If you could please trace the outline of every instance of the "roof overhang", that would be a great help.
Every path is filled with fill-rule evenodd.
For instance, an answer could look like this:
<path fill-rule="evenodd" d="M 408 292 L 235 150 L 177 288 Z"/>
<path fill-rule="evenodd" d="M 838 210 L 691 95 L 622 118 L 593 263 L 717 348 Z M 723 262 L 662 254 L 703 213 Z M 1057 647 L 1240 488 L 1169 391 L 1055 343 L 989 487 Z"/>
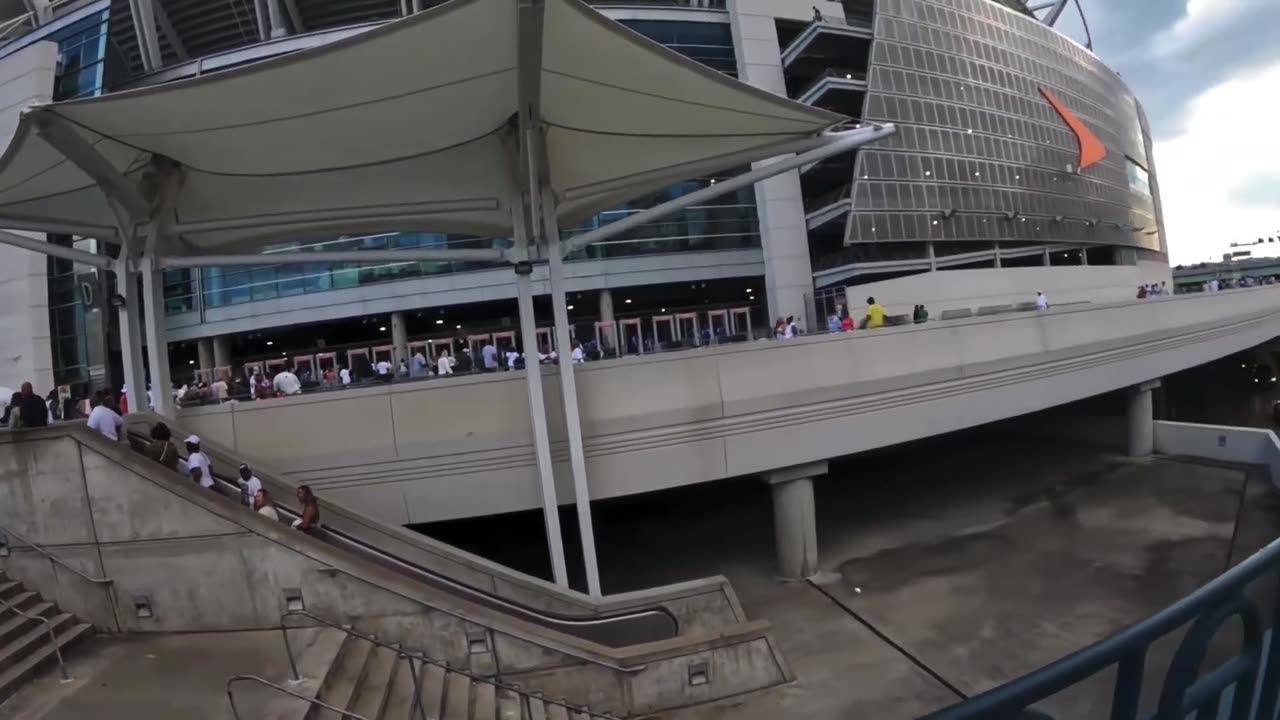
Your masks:
<path fill-rule="evenodd" d="M 116 238 L 143 223 L 163 224 L 166 238 L 154 254 L 174 256 L 258 251 L 267 243 L 298 237 L 355 232 L 429 230 L 506 237 L 513 233 L 513 205 L 530 186 L 521 162 L 520 103 L 536 105 L 545 166 L 536 182 L 551 193 L 560 222 L 568 226 L 627 198 L 694 176 L 716 173 L 805 148 L 845 118 L 755 89 L 676 54 L 610 20 L 578 0 L 456 0 L 328 45 L 189 80 L 27 109 L 0 161 L 0 227 Z"/>

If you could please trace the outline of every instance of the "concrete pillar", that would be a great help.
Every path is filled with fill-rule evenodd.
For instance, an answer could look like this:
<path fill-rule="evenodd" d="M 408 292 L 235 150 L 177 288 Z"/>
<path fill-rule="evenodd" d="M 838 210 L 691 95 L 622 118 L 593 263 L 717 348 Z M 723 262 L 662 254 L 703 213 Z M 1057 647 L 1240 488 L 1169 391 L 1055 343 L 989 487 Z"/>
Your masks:
<path fill-rule="evenodd" d="M 214 346 L 212 338 L 201 338 L 197 340 L 198 365 L 200 369 L 212 369 L 216 364 L 214 353 Z"/>
<path fill-rule="evenodd" d="M 227 367 L 232 364 L 231 355 L 231 337 L 226 335 L 212 337 L 212 343 L 213 361 L 215 367 Z"/>
<path fill-rule="evenodd" d="M 818 555 L 813 483 L 813 477 L 827 473 L 827 463 L 824 461 L 770 472 L 761 477 L 770 486 L 773 505 L 775 544 L 779 578 L 785 581 L 798 581 L 813 577 L 818 571 Z"/>
<path fill-rule="evenodd" d="M 769 318 L 793 316 L 802 320 L 809 315 L 806 308 L 813 293 L 813 277 L 810 259 L 807 228 L 798 171 L 790 171 L 756 184 L 755 189 L 761 241 L 765 266 L 765 280 Z M 787 93 L 775 20 L 771 12 L 772 4 L 745 0 L 728 0 L 728 10 L 740 80 L 754 87 L 785 97 Z M 761 167 L 775 160 L 766 160 L 752 167 Z"/>
<path fill-rule="evenodd" d="M 601 322 L 615 322 L 615 316 L 612 292 L 610 289 L 604 289 L 600 291 L 599 302 L 599 313 Z"/>
<path fill-rule="evenodd" d="M 1127 400 L 1128 453 L 1129 457 L 1145 457 L 1151 455 L 1154 449 L 1154 417 L 1152 391 L 1161 385 L 1158 379 L 1130 388 Z"/>
<path fill-rule="evenodd" d="M 404 312 L 399 311 L 391 313 L 391 327 L 393 351 L 393 365 L 397 373 L 401 360 L 407 363 L 409 358 L 406 319 Z"/>
<path fill-rule="evenodd" d="M 4 244 L 0 249 L 0 317 L 0 336 L 3 346 L 0 356 L 0 385 L 16 389 L 24 382 L 32 382 L 38 392 L 45 394 L 53 387 L 53 361 L 48 302 L 47 256 Z M 31 104 L 49 102 L 52 98 L 59 54 L 55 43 L 37 42 L 6 57 L 0 68 L 0 125 L 11 129 L 17 126 L 19 115 Z M 18 233 L 42 241 L 46 239 L 43 233 Z"/>

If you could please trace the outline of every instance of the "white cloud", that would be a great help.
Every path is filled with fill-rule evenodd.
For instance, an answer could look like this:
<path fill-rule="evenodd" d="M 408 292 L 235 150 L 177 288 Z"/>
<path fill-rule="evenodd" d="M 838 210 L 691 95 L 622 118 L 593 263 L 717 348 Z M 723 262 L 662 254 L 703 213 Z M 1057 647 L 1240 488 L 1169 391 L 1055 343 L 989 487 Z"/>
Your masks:
<path fill-rule="evenodd" d="M 1275 123 L 1280 114 L 1280 62 L 1228 79 L 1190 101 L 1182 134 L 1155 144 L 1155 157 L 1172 262 L 1176 264 L 1219 259 L 1230 241 L 1246 241 L 1280 232 L 1280 196 L 1271 203 L 1245 203 L 1233 198 L 1233 190 L 1251 178 L 1272 175 L 1280 170 L 1280 142 L 1275 141 Z"/>
<path fill-rule="evenodd" d="M 1152 56 L 1160 58 L 1171 58 L 1194 48 L 1224 31 L 1232 22 L 1269 0 L 1186 0 L 1186 13 L 1171 27 L 1157 34 L 1148 45 L 1148 51 Z"/>

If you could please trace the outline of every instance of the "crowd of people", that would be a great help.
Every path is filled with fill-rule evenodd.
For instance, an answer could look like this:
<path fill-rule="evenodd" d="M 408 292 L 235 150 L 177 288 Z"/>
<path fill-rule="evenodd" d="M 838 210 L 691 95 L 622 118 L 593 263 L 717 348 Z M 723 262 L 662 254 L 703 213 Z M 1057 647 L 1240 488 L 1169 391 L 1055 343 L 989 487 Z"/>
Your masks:
<path fill-rule="evenodd" d="M 0 418 L 0 423 L 13 430 L 47 427 L 52 420 L 85 418 L 87 427 L 114 442 L 128 442 L 122 398 L 99 391 L 84 401 L 87 409 L 69 401 L 60 403 L 56 391 L 45 398 L 35 393 L 31 382 L 24 382 L 18 392 L 13 393 Z M 141 443 L 129 443 L 138 451 L 169 470 L 180 473 L 202 488 L 219 492 L 210 458 L 204 453 L 198 436 L 190 435 L 183 442 L 188 454 L 184 459 L 174 444 L 171 429 L 163 422 L 157 422 L 150 428 L 148 441 Z M 250 509 L 277 521 L 282 520 L 269 493 L 247 463 L 242 463 L 239 468 L 240 501 Z M 320 526 L 319 502 L 310 487 L 303 484 L 297 490 L 297 496 L 302 508 L 301 516 L 293 522 L 292 527 L 306 532 Z"/>
<path fill-rule="evenodd" d="M 1170 294 L 1168 290 L 1166 282 L 1162 281 L 1163 282 L 1140 285 L 1137 292 L 1137 299 L 1144 299 L 1165 296 Z"/>

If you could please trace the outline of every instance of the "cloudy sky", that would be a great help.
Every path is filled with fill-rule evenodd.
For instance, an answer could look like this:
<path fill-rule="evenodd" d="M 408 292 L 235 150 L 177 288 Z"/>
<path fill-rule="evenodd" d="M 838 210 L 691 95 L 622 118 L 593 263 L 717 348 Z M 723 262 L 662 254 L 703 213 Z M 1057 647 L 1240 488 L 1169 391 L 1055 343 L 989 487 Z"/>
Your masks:
<path fill-rule="evenodd" d="M 1185 263 L 1220 258 L 1228 243 L 1273 236 L 1278 238 L 1267 254 L 1280 255 L 1280 35 L 1280 0 L 1081 0 L 1094 40 L 1094 52 L 1123 76 L 1145 106 L 1152 127 L 1172 263 Z M 1084 36 L 1072 8 L 1058 27 L 1079 40 Z"/>

